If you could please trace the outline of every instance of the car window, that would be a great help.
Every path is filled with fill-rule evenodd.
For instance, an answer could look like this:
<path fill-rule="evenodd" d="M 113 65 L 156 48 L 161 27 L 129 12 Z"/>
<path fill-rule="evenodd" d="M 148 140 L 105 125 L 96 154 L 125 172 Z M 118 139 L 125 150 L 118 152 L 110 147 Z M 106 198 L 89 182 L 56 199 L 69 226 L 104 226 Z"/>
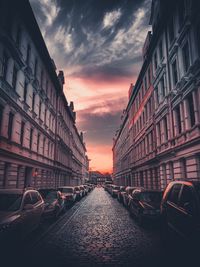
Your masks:
<path fill-rule="evenodd" d="M 176 184 L 172 187 L 167 200 L 173 203 L 177 204 L 178 202 L 179 195 L 182 185 L 180 184 Z"/>
<path fill-rule="evenodd" d="M 31 204 L 32 204 L 32 200 L 30 194 L 31 193 L 27 193 L 25 196 L 24 201 L 24 205 Z"/>
<path fill-rule="evenodd" d="M 184 185 L 181 195 L 180 200 L 180 205 L 179 203 L 180 207 L 181 207 L 187 211 L 187 212 L 192 213 L 194 212 L 194 206 L 195 204 L 194 195 L 191 187 Z"/>
<path fill-rule="evenodd" d="M 37 192 L 31 192 L 32 203 L 33 205 L 40 201 L 41 201 L 41 200 Z"/>
<path fill-rule="evenodd" d="M 11 194 L 7 193 L 9 194 L 0 194 L 0 211 L 16 211 L 20 209 L 22 198 L 23 195 L 21 194 Z"/>

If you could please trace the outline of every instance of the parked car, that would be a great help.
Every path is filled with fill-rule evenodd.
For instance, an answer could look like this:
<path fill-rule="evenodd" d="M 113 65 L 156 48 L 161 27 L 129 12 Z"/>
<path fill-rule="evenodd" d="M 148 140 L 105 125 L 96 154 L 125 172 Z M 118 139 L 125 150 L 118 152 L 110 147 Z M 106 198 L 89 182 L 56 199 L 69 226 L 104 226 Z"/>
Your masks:
<path fill-rule="evenodd" d="M 84 186 L 82 185 L 79 186 L 82 196 L 83 198 L 86 194 L 86 191 Z"/>
<path fill-rule="evenodd" d="M 79 186 L 76 186 L 74 187 L 76 195 L 76 200 L 80 200 L 81 199 L 83 195 L 82 191 Z"/>
<path fill-rule="evenodd" d="M 155 220 L 160 218 L 160 207 L 162 196 L 162 192 L 160 191 L 155 190 L 135 189 L 132 194 L 132 198 L 130 202 L 129 209 L 131 213 L 132 214 L 137 218 L 139 223 L 141 224 L 146 220 Z"/>
<path fill-rule="evenodd" d="M 129 207 L 130 202 L 131 194 L 133 190 L 137 189 L 137 187 L 133 187 L 127 186 L 125 190 L 125 192 L 126 193 L 122 194 L 123 199 L 123 203 L 125 207 Z"/>
<path fill-rule="evenodd" d="M 200 181 L 175 181 L 170 183 L 169 183 L 167 187 L 164 192 L 161 204 L 162 232 L 162 237 L 168 239 L 171 235 L 171 237 L 176 236 L 180 240 L 196 240 L 199 244 L 200 232 Z M 183 242 L 185 243 L 192 244 L 192 242 Z"/>
<path fill-rule="evenodd" d="M 114 185 L 115 184 L 111 184 L 107 185 L 107 191 L 111 194 L 112 193 L 112 189 Z"/>
<path fill-rule="evenodd" d="M 0 192 L 0 242 L 5 240 L 19 238 L 24 238 L 28 234 L 38 227 L 43 213 L 44 207 L 44 202 L 39 192 L 33 189 L 28 189 L 24 190 L 18 189 L 1 189 Z"/>
<path fill-rule="evenodd" d="M 83 185 L 84 187 L 86 192 L 86 196 L 89 192 L 89 186 L 85 184 Z"/>
<path fill-rule="evenodd" d="M 77 194 L 75 188 L 71 186 L 64 186 L 57 189 L 62 193 L 62 194 L 64 197 L 65 206 L 69 205 L 74 203 L 77 197 Z"/>
<path fill-rule="evenodd" d="M 60 214 L 64 211 L 65 207 L 65 198 L 60 191 L 59 191 L 55 189 L 39 189 L 39 193 L 40 193 L 44 201 L 44 208 L 43 217 L 45 218 L 52 217 L 55 219 L 57 219 Z"/>
<path fill-rule="evenodd" d="M 118 201 L 121 202 L 123 201 L 123 198 L 122 193 L 125 193 L 125 188 L 127 187 L 123 186 L 120 186 L 120 188 L 118 192 L 117 197 Z"/>
<path fill-rule="evenodd" d="M 120 189 L 120 186 L 114 185 L 111 187 L 111 193 L 112 197 L 117 197 L 118 193 Z"/>

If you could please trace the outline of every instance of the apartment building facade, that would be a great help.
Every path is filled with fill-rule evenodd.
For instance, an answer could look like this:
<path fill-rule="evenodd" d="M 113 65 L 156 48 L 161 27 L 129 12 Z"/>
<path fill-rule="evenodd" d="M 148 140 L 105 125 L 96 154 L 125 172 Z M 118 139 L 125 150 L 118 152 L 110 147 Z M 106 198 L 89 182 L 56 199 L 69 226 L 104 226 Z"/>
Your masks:
<path fill-rule="evenodd" d="M 28 1 L 24 0 L 22 1 L 1 1 L 0 12 L 0 188 L 22 188 L 28 186 L 33 186 L 37 188 L 54 187 L 65 185 L 72 185 L 81 184 L 88 175 L 89 168 L 83 136 L 78 131 L 76 125 L 76 115 L 72 101 L 68 103 L 63 91 L 64 79 L 64 73 L 60 70 L 57 76 L 55 65 L 49 54 L 32 10 Z"/>
<path fill-rule="evenodd" d="M 153 0 L 152 3 L 150 23 L 152 26 L 152 32 L 148 32 L 147 36 L 143 49 L 143 64 L 135 85 L 131 85 L 129 101 L 126 110 L 124 111 L 122 123 L 120 128 L 116 133 L 113 145 L 113 170 L 116 183 L 120 184 L 142 186 L 149 188 L 159 189 L 163 190 L 170 181 L 176 179 L 200 179 L 200 67 L 200 21 L 197 12 L 197 0 L 171 1 L 165 1 Z"/>

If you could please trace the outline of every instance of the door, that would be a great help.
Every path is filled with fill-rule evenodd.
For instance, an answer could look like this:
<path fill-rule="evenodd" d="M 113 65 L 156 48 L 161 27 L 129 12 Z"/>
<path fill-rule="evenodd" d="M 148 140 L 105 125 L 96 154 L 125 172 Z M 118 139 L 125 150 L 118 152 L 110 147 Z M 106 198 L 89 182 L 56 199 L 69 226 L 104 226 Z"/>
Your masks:
<path fill-rule="evenodd" d="M 195 198 L 194 189 L 190 186 L 184 185 L 181 193 L 179 205 L 178 216 L 178 229 L 182 236 L 186 238 L 187 238 L 194 232 L 195 232 L 196 225 L 195 223 L 197 216 L 197 204 L 195 200 Z"/>
<path fill-rule="evenodd" d="M 32 219 L 32 215 L 33 211 L 32 209 L 28 210 L 26 210 L 23 208 L 27 205 L 32 205 L 32 201 L 30 193 L 27 192 L 24 197 L 22 211 L 22 231 L 23 235 L 25 235 L 29 233 L 33 227 L 34 223 Z"/>
<path fill-rule="evenodd" d="M 37 228 L 38 224 L 39 225 L 41 217 L 43 210 L 43 203 L 41 198 L 38 192 L 31 191 L 31 196 L 33 208 L 32 214 L 33 228 L 33 229 Z"/>
<path fill-rule="evenodd" d="M 178 227 L 179 221 L 178 216 L 178 212 L 179 206 L 178 208 L 179 197 L 182 186 L 182 184 L 174 184 L 168 196 L 166 206 L 166 215 L 168 226 L 176 232 L 178 232 Z"/>

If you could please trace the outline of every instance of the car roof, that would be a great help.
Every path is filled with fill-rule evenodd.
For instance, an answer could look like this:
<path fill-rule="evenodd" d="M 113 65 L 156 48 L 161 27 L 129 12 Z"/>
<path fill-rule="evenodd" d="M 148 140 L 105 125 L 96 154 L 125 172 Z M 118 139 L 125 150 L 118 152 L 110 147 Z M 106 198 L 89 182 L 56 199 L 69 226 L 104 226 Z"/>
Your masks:
<path fill-rule="evenodd" d="M 177 184 L 182 184 L 190 186 L 195 186 L 200 185 L 200 181 L 195 179 L 196 180 L 179 180 L 173 181 L 169 183 L 170 185 Z"/>

